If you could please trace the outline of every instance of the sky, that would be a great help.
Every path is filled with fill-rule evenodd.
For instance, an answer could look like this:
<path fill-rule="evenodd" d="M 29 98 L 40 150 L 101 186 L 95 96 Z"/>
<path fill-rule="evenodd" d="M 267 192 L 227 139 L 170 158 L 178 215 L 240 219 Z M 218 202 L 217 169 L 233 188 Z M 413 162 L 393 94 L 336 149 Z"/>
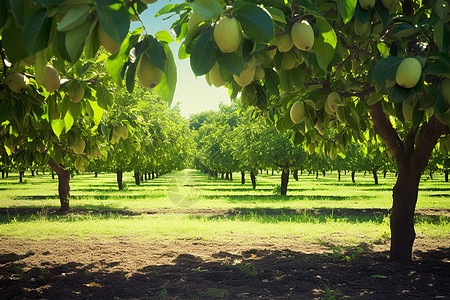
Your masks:
<path fill-rule="evenodd" d="M 182 60 L 178 60 L 178 50 L 180 46 L 176 41 L 169 45 L 173 53 L 178 73 L 177 85 L 172 106 L 179 102 L 180 106 L 181 115 L 186 118 L 193 114 L 203 111 L 214 110 L 218 110 L 220 102 L 227 105 L 231 104 L 227 89 L 224 87 L 217 88 L 208 86 L 205 76 L 195 77 L 190 67 L 189 59 Z M 142 13 L 141 18 L 148 33 L 153 35 L 159 31 L 164 30 L 169 31 L 171 23 L 178 19 L 178 14 L 168 20 L 162 20 L 169 15 L 154 18 L 155 13 L 161 9 L 165 4 L 169 3 L 174 4 L 184 2 L 179 0 L 169 1 L 160 0 L 152 4 L 148 5 L 148 9 Z M 131 30 L 141 26 L 140 22 L 132 22 Z M 174 38 L 175 34 L 171 33 Z"/>

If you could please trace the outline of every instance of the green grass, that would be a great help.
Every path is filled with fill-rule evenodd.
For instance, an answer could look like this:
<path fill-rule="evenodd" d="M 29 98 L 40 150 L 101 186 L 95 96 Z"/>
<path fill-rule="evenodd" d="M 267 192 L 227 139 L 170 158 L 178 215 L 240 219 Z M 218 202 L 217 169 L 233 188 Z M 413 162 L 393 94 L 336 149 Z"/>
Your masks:
<path fill-rule="evenodd" d="M 336 173 L 329 173 L 326 177 L 302 174 L 296 182 L 291 177 L 287 198 L 273 193 L 280 180 L 280 175 L 257 175 L 257 187 L 254 191 L 249 184 L 248 175 L 246 184 L 241 186 L 239 174 L 234 174 L 233 182 L 212 178 L 197 171 L 185 171 L 175 174 L 169 174 L 157 179 L 147 181 L 136 187 L 131 173 L 126 173 L 124 177 L 127 188 L 123 191 L 118 191 L 115 180 L 115 174 L 100 174 L 97 179 L 91 174 L 74 176 L 71 181 L 71 207 L 76 209 L 67 215 L 48 213 L 59 207 L 57 192 L 57 180 L 52 180 L 49 174 L 25 178 L 26 183 L 20 184 L 14 174 L 7 179 L 0 179 L 0 208 L 8 208 L 12 213 L 0 215 L 0 235 L 19 237 L 32 240 L 63 238 L 68 236 L 81 238 L 90 237 L 108 238 L 121 236 L 151 239 L 197 239 L 226 241 L 230 240 L 248 243 L 261 239 L 273 241 L 291 239 L 302 241 L 316 241 L 327 240 L 346 245 L 380 241 L 389 237 L 389 219 L 387 212 L 392 203 L 392 188 L 395 182 L 394 174 L 388 174 L 386 180 L 380 175 L 380 185 L 374 186 L 372 177 L 357 173 L 355 185 L 348 174 L 343 176 L 339 183 Z M 434 180 L 424 178 L 421 184 L 417 209 L 450 209 L 450 184 L 443 182 L 443 176 L 435 173 Z M 418 236 L 445 239 L 450 237 L 449 216 L 416 216 L 416 229 Z M 189 201 L 181 204 L 170 197 L 170 192 L 179 185 L 179 178 L 196 187 L 195 194 Z M 25 208 L 37 208 L 39 213 L 18 215 L 13 212 Z"/>

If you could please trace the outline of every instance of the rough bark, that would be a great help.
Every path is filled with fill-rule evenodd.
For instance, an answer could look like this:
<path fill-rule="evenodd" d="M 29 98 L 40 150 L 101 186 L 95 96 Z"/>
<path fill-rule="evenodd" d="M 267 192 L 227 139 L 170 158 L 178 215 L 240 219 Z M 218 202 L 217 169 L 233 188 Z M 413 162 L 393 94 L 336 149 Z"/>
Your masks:
<path fill-rule="evenodd" d="M 293 171 L 293 177 L 297 182 L 298 180 L 298 170 L 297 169 Z"/>
<path fill-rule="evenodd" d="M 353 183 L 355 183 L 355 171 L 352 171 L 351 174 L 351 178 Z"/>
<path fill-rule="evenodd" d="M 140 185 L 141 181 L 140 173 L 139 171 L 135 171 L 134 174 L 135 179 L 135 183 L 138 187 Z"/>
<path fill-rule="evenodd" d="M 288 184 L 289 180 L 289 169 L 287 168 L 283 168 L 281 176 L 281 195 L 285 196 L 287 193 Z"/>
<path fill-rule="evenodd" d="M 58 190 L 60 201 L 60 211 L 65 212 L 70 209 L 69 201 L 70 191 L 70 177 L 71 171 L 58 164 L 51 158 L 48 160 L 48 164 L 52 170 L 52 175 L 54 179 L 54 173 L 58 174 Z"/>
<path fill-rule="evenodd" d="M 233 181 L 233 176 L 232 172 L 229 172 L 229 180 L 232 181 Z"/>
<path fill-rule="evenodd" d="M 23 183 L 23 180 L 24 172 L 25 171 L 21 170 L 19 172 L 19 182 L 22 183 Z"/>
<path fill-rule="evenodd" d="M 118 169 L 116 172 L 117 176 L 118 189 L 121 190 L 123 190 L 123 174 L 122 170 Z"/>
<path fill-rule="evenodd" d="M 241 171 L 241 184 L 245 184 L 245 172 L 243 171 Z"/>
<path fill-rule="evenodd" d="M 391 238 L 390 259 L 394 261 L 405 262 L 411 261 L 412 257 L 412 249 L 415 238 L 414 223 L 414 213 L 417 200 L 419 183 L 421 175 L 428 163 L 429 158 L 438 140 L 440 135 L 450 130 L 434 117 L 427 123 L 423 123 L 420 129 L 418 128 L 411 130 L 402 141 L 397 132 L 393 127 L 383 111 L 382 105 L 381 101 L 371 106 L 371 116 L 374 124 L 374 128 L 386 144 L 393 155 L 397 164 L 398 174 L 396 183 L 393 189 L 393 203 L 390 220 Z"/>
<path fill-rule="evenodd" d="M 373 175 L 375 185 L 378 185 L 379 182 L 378 181 L 377 168 L 373 168 L 375 169 L 372 169 L 372 173 Z"/>
<path fill-rule="evenodd" d="M 250 173 L 251 180 L 253 189 L 256 189 L 256 176 L 254 171 L 253 169 Z"/>

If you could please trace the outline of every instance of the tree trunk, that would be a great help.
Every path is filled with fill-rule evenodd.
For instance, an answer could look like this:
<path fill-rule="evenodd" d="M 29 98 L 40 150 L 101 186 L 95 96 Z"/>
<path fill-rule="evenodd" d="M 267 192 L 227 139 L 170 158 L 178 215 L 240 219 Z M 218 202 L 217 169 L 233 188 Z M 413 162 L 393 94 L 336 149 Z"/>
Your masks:
<path fill-rule="evenodd" d="M 289 169 L 287 168 L 283 168 L 281 176 L 281 195 L 285 196 L 287 194 L 287 190 L 289 179 Z"/>
<path fill-rule="evenodd" d="M 223 171 L 221 174 L 221 179 L 225 179 L 224 178 L 225 173 Z"/>
<path fill-rule="evenodd" d="M 449 180 L 449 171 L 447 170 L 444 171 L 445 178 L 445 182 L 448 182 Z"/>
<path fill-rule="evenodd" d="M 147 172 L 145 172 L 144 175 L 144 180 L 146 181 L 148 179 L 147 174 Z"/>
<path fill-rule="evenodd" d="M 241 184 L 245 184 L 245 172 L 243 171 L 241 171 Z"/>
<path fill-rule="evenodd" d="M 31 170 L 31 176 L 34 177 L 35 177 L 35 171 L 33 170 Z"/>
<path fill-rule="evenodd" d="M 122 170 L 118 169 L 116 172 L 117 176 L 118 189 L 121 190 L 123 190 L 123 174 Z"/>
<path fill-rule="evenodd" d="M 430 171 L 429 176 L 430 174 L 430 179 L 433 180 L 433 172 Z"/>
<path fill-rule="evenodd" d="M 154 179 L 155 177 L 155 173 L 153 170 L 151 174 L 151 179 Z"/>
<path fill-rule="evenodd" d="M 373 168 L 375 169 L 372 169 L 372 173 L 374 178 L 374 181 L 375 185 L 378 185 L 378 179 L 377 172 L 377 168 Z"/>
<path fill-rule="evenodd" d="M 275 175 L 274 174 L 274 170 L 272 168 L 271 176 Z"/>
<path fill-rule="evenodd" d="M 256 189 L 256 176 L 254 171 L 253 169 L 250 173 L 251 180 L 253 189 Z"/>
<path fill-rule="evenodd" d="M 52 170 L 52 175 L 57 172 L 58 178 L 58 190 L 60 201 L 60 211 L 65 212 L 70 209 L 69 203 L 70 189 L 70 177 L 71 171 L 66 169 L 60 165 L 59 165 L 50 157 L 48 164 Z"/>
<path fill-rule="evenodd" d="M 5 179 L 5 170 L 2 169 L 2 179 Z"/>
<path fill-rule="evenodd" d="M 297 182 L 298 180 L 298 170 L 297 169 L 293 171 L 293 177 Z"/>
<path fill-rule="evenodd" d="M 52 170 L 51 175 L 52 179 L 55 179 L 55 176 L 53 171 Z"/>
<path fill-rule="evenodd" d="M 323 177 L 327 176 L 326 175 L 326 171 L 324 170 L 322 170 Z"/>
<path fill-rule="evenodd" d="M 98 172 L 96 170 L 94 173 L 94 177 L 97 178 L 98 176 Z"/>
<path fill-rule="evenodd" d="M 24 172 L 25 171 L 21 170 L 19 172 L 19 182 L 22 183 L 23 183 L 23 180 Z"/>
<path fill-rule="evenodd" d="M 351 178 L 353 183 L 355 183 L 355 171 L 352 171 L 351 174 Z"/>
<path fill-rule="evenodd" d="M 232 181 L 233 181 L 233 176 L 232 172 L 229 172 L 229 180 Z"/>
<path fill-rule="evenodd" d="M 341 181 L 341 172 L 342 171 L 338 170 L 338 181 Z"/>
<path fill-rule="evenodd" d="M 135 179 L 135 183 L 138 187 L 139 186 L 141 182 L 140 173 L 139 171 L 135 171 L 134 174 Z"/>
<path fill-rule="evenodd" d="M 226 180 L 229 180 L 229 172 L 226 172 L 225 177 Z"/>
<path fill-rule="evenodd" d="M 385 169 L 383 172 L 383 178 L 386 178 L 387 172 Z"/>

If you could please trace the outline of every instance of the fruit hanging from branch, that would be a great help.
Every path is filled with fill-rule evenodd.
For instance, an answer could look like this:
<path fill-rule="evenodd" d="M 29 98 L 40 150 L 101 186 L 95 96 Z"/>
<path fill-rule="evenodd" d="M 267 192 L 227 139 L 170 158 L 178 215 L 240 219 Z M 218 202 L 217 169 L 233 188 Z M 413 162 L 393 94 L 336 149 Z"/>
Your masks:
<path fill-rule="evenodd" d="M 222 53 L 230 53 L 236 51 L 239 46 L 241 42 L 241 32 L 240 25 L 237 19 L 231 16 L 225 16 L 219 20 L 219 22 L 215 25 L 214 32 L 214 39 L 217 45 Z"/>

